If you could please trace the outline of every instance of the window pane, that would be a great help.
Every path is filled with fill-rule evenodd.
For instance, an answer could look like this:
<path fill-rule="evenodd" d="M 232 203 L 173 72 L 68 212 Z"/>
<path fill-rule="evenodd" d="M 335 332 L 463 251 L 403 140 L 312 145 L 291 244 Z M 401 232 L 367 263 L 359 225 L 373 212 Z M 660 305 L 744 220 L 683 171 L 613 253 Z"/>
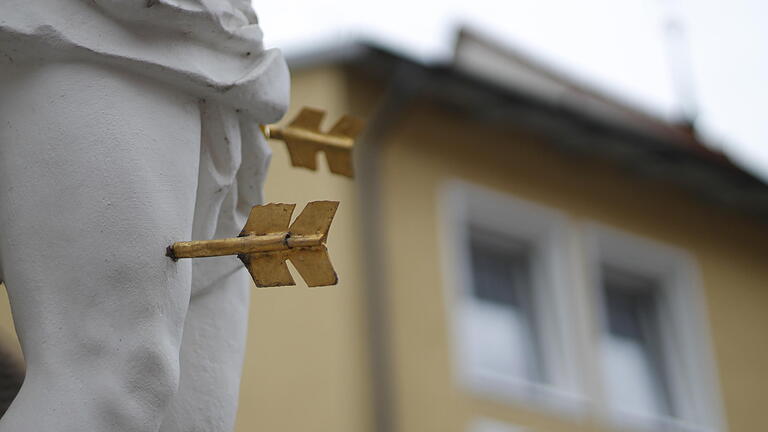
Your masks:
<path fill-rule="evenodd" d="M 605 355 L 604 361 L 609 401 L 612 405 L 640 414 L 656 416 L 674 414 L 665 376 L 658 309 L 658 294 L 659 288 L 654 280 L 611 269 L 605 269 L 603 284 L 607 321 Z"/>
<path fill-rule="evenodd" d="M 469 356 L 473 369 L 502 374 L 533 381 L 541 381 L 542 377 L 533 316 L 533 305 L 531 277 L 531 260 L 530 247 L 523 243 L 478 230 L 473 230 L 470 244 L 473 279 L 472 298 L 467 304 L 466 339 L 469 343 Z"/>

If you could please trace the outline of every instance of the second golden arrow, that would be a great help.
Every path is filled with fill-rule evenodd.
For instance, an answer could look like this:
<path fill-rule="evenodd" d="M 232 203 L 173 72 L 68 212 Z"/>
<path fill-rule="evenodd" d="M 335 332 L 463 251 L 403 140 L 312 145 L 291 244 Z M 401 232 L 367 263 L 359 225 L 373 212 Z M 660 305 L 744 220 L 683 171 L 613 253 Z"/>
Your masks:
<path fill-rule="evenodd" d="M 317 156 L 320 151 L 325 152 L 329 168 L 332 173 L 352 178 L 354 176 L 352 152 L 357 136 L 361 133 L 364 127 L 364 123 L 361 119 L 347 115 L 343 116 L 327 133 L 321 131 L 320 126 L 325 115 L 324 111 L 311 108 L 303 108 L 297 117 L 285 127 L 269 126 L 261 127 L 267 138 L 284 141 L 287 146 L 293 166 L 306 168 L 312 170 L 317 170 Z"/>
<path fill-rule="evenodd" d="M 237 255 L 244 263 L 258 287 L 271 287 L 296 285 L 289 271 L 286 261 L 290 261 L 309 287 L 335 285 L 339 281 L 330 261 L 325 244 L 329 229 L 339 204 L 333 201 L 310 202 L 292 224 L 289 224 L 296 204 L 270 204 L 253 207 L 245 226 L 239 237 L 233 238 L 203 241 L 178 242 L 168 247 L 167 255 L 173 259 Z"/>

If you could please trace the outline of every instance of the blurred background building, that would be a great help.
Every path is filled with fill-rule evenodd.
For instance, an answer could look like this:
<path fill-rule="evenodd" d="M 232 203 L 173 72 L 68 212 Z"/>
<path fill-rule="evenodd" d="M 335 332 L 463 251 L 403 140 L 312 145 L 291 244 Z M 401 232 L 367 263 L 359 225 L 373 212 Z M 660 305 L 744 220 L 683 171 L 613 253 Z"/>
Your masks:
<path fill-rule="evenodd" d="M 257 291 L 253 306 L 251 337 L 240 415 L 241 430 L 394 431 L 751 431 L 766 428 L 760 395 L 768 379 L 763 367 L 768 351 L 762 330 L 768 325 L 766 280 L 768 187 L 701 142 L 688 124 L 672 125 L 600 94 L 468 30 L 458 34 L 453 63 L 427 66 L 375 45 L 355 43 L 326 48 L 293 60 L 295 110 L 304 105 L 328 107 L 330 121 L 348 111 L 369 119 L 369 128 L 358 149 L 355 181 L 290 168 L 285 149 L 277 144 L 267 191 L 267 200 L 299 203 L 319 198 L 338 199 L 343 203 L 328 244 L 343 282 L 337 288 Z"/>
<path fill-rule="evenodd" d="M 421 62 L 400 51 L 353 39 L 314 48 L 292 56 L 293 94 L 291 120 L 303 105 L 328 109 L 328 126 L 343 113 L 354 113 L 370 122 L 356 152 L 356 180 L 330 175 L 321 156 L 320 173 L 291 168 L 284 145 L 275 143 L 266 201 L 299 203 L 325 198 L 342 201 L 327 244 L 341 281 L 337 287 L 310 289 L 303 287 L 254 290 L 237 431 L 398 432 L 552 432 L 591 431 L 750 432 L 768 430 L 762 395 L 768 383 L 768 287 L 768 186 L 702 140 L 691 123 L 659 118 L 477 33 L 462 29 L 454 37 L 453 55 L 443 62 Z M 7 355 L 0 377 L 18 387 L 18 355 Z M 1 303 L 0 320 L 10 351 L 15 344 L 6 298 Z"/>

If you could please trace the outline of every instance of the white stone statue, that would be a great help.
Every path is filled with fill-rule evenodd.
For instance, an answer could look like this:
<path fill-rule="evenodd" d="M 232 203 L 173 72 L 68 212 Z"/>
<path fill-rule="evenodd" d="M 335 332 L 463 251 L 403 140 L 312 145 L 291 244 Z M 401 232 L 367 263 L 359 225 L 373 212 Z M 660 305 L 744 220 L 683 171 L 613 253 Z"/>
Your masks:
<path fill-rule="evenodd" d="M 17 398 L 0 422 L 0 431 L 220 432 L 233 430 L 243 356 L 249 297 L 249 276 L 236 257 L 174 261 L 165 256 L 166 247 L 177 240 L 236 237 L 252 205 L 258 204 L 270 154 L 257 124 L 277 121 L 287 108 L 289 75 L 281 54 L 263 48 L 260 28 L 248 0 L 1 0 L 0 5 L 0 279 L 6 282 L 15 322 L 27 364 L 27 377 Z"/>

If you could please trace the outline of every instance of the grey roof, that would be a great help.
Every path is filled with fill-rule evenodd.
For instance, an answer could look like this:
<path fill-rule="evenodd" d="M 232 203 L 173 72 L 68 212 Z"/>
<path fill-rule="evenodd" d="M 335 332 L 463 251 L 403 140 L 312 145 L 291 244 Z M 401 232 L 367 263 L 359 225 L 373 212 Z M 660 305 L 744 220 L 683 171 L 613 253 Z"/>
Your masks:
<path fill-rule="evenodd" d="M 387 86 L 424 97 L 440 100 L 442 106 L 461 111 L 470 118 L 504 127 L 524 127 L 544 137 L 553 145 L 568 151 L 575 151 L 613 160 L 638 175 L 660 178 L 682 185 L 692 192 L 714 203 L 747 212 L 764 219 L 768 214 L 768 185 L 751 173 L 705 143 L 689 124 L 672 124 L 579 83 L 508 48 L 501 46 L 467 30 L 461 30 L 457 37 L 455 58 L 441 63 L 424 64 L 370 41 L 353 41 L 322 49 L 316 49 L 288 58 L 292 68 L 303 68 L 332 63 L 343 64 L 381 80 Z"/>

